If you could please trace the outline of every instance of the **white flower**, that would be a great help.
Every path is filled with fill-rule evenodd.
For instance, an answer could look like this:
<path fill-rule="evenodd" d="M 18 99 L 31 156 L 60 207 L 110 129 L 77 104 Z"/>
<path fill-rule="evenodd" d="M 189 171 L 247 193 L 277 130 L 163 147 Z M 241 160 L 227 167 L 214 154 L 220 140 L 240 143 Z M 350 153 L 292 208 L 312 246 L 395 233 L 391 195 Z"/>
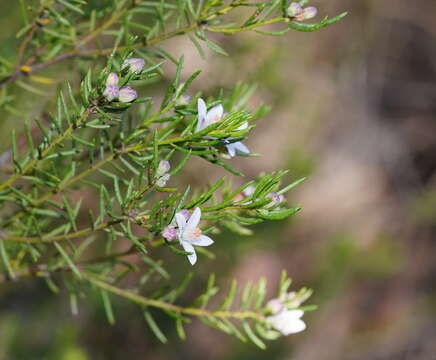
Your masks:
<path fill-rule="evenodd" d="M 191 253 L 187 256 L 189 261 L 193 266 L 197 260 L 197 256 L 193 245 L 198 246 L 203 246 L 205 247 L 213 244 L 213 240 L 207 236 L 201 234 L 201 230 L 197 227 L 200 221 L 201 215 L 201 210 L 197 207 L 189 218 L 188 220 L 182 212 L 175 213 L 175 216 L 178 227 L 178 236 L 180 243 L 185 251 Z"/>
<path fill-rule="evenodd" d="M 224 110 L 221 104 L 215 106 L 208 111 L 204 100 L 200 98 L 197 103 L 198 111 L 198 120 L 197 127 L 196 131 L 198 132 L 202 130 L 208 126 L 221 120 L 224 114 Z"/>
<path fill-rule="evenodd" d="M 241 142 L 234 142 L 236 143 L 232 143 L 225 145 L 227 149 L 228 153 L 230 157 L 234 157 L 239 154 L 246 155 L 250 153 L 249 149 Z"/>
<path fill-rule="evenodd" d="M 129 70 L 137 74 L 138 74 L 141 72 L 145 65 L 145 63 L 144 59 L 140 58 L 131 58 L 125 60 L 122 65 L 122 69 L 129 68 Z"/>
<path fill-rule="evenodd" d="M 196 133 L 204 129 L 208 126 L 219 121 L 221 121 L 224 114 L 224 110 L 221 104 L 215 106 L 208 111 L 205 103 L 203 99 L 199 98 L 197 103 L 198 113 L 198 120 L 197 124 Z M 225 145 L 227 149 L 229 156 L 232 157 L 236 156 L 238 154 L 249 154 L 250 152 L 246 146 L 240 142 L 233 143 L 229 143 Z M 242 130 L 247 129 L 249 123 L 244 123 L 235 130 Z"/>
<path fill-rule="evenodd" d="M 300 332 L 306 329 L 306 325 L 302 319 L 300 318 L 304 315 L 304 311 L 300 310 L 283 310 L 276 314 L 266 318 L 267 322 L 274 328 L 284 335 L 286 336 L 292 334 Z"/>

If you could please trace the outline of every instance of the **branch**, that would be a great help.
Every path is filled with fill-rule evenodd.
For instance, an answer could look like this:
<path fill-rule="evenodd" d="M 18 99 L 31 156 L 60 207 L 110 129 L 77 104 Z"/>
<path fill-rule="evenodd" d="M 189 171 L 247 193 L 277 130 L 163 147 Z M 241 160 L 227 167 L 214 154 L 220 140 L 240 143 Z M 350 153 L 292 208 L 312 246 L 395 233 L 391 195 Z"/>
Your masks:
<path fill-rule="evenodd" d="M 69 240 L 81 237 L 89 234 L 93 232 L 105 229 L 117 224 L 121 223 L 124 219 L 119 219 L 113 220 L 99 225 L 93 228 L 91 227 L 80 230 L 75 232 L 69 233 L 62 235 L 47 237 L 42 236 L 38 237 L 28 237 L 20 236 L 4 233 L 1 236 L 2 239 L 6 241 L 22 242 L 31 243 L 49 243 L 58 241 L 63 240 Z"/>
<path fill-rule="evenodd" d="M 83 278 L 99 288 L 120 296 L 140 305 L 145 306 L 149 306 L 181 314 L 191 315 L 198 317 L 213 317 L 223 319 L 254 319 L 262 321 L 264 320 L 263 314 L 250 311 L 244 311 L 240 312 L 236 311 L 212 311 L 200 308 L 184 307 L 179 306 L 159 300 L 147 298 L 127 290 L 120 289 L 106 282 L 101 280 L 87 272 L 82 273 Z"/>

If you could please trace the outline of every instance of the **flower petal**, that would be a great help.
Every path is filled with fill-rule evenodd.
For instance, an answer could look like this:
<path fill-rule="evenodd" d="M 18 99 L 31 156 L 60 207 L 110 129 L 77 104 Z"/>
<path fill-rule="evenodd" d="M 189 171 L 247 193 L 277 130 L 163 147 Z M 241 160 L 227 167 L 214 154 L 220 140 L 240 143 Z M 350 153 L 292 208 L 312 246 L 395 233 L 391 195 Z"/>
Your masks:
<path fill-rule="evenodd" d="M 203 99 L 199 98 L 197 102 L 198 118 L 197 126 L 196 130 L 197 132 L 202 130 L 205 126 L 205 120 L 207 113 L 207 108 L 205 103 Z"/>
<path fill-rule="evenodd" d="M 184 251 L 192 253 L 189 255 L 187 255 L 189 262 L 193 265 L 195 264 L 197 260 L 197 256 L 194 248 L 191 244 L 185 241 L 182 241 L 181 244 L 184 249 Z"/>
<path fill-rule="evenodd" d="M 205 120 L 206 126 L 208 126 L 221 120 L 223 116 L 224 110 L 222 105 L 221 104 L 215 106 L 207 112 L 207 114 Z"/>
<path fill-rule="evenodd" d="M 298 333 L 305 330 L 306 329 L 306 325 L 303 320 L 298 319 L 293 321 L 287 325 L 283 332 L 284 335 L 288 335 Z"/>
<path fill-rule="evenodd" d="M 238 130 L 243 130 L 247 129 L 249 125 L 248 126 L 248 122 L 245 122 L 236 129 L 236 130 L 240 131 Z"/>
<path fill-rule="evenodd" d="M 300 310 L 289 310 L 287 311 L 282 311 L 272 316 L 267 317 L 267 321 L 277 330 L 281 332 L 284 335 L 288 335 L 300 332 L 306 328 L 306 324 L 299 318 L 305 313 Z"/>
<path fill-rule="evenodd" d="M 248 148 L 241 142 L 236 142 L 235 144 L 234 142 L 234 146 L 236 150 L 236 152 L 238 152 L 244 154 L 249 154 L 250 152 Z"/>
<path fill-rule="evenodd" d="M 175 214 L 176 221 L 180 232 L 182 232 L 184 229 L 186 225 L 186 218 L 179 212 Z"/>
<path fill-rule="evenodd" d="M 286 311 L 287 318 L 292 318 L 299 319 L 304 315 L 304 311 L 302 310 L 290 310 Z"/>
<path fill-rule="evenodd" d="M 191 244 L 195 245 L 196 246 L 200 246 L 204 247 L 209 246 L 215 242 L 210 238 L 209 237 L 204 235 L 200 235 L 200 236 L 196 238 L 191 240 Z"/>
<path fill-rule="evenodd" d="M 191 233 L 197 228 L 200 221 L 201 216 L 201 212 L 200 208 L 196 207 L 194 211 L 186 224 L 184 231 L 184 232 Z"/>
<path fill-rule="evenodd" d="M 234 157 L 236 154 L 236 150 L 234 145 L 233 143 L 231 144 L 226 145 L 227 150 L 230 157 Z"/>

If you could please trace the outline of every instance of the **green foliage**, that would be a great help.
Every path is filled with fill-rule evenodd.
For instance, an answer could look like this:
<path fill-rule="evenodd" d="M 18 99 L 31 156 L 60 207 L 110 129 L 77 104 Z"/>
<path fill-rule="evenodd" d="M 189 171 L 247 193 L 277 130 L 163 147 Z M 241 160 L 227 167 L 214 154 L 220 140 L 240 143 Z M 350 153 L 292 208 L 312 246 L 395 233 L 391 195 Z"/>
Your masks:
<path fill-rule="evenodd" d="M 31 3 L 21 0 L 23 27 L 17 35 L 21 42 L 14 60 L 0 60 L 0 109 L 16 114 L 15 85 L 32 94 L 45 94 L 38 86 L 52 80 L 36 73 L 55 64 L 70 60 L 81 81 L 62 84 L 54 100 L 46 105 L 32 123 L 25 119 L 23 136 L 13 129 L 9 149 L 0 156 L 3 180 L 0 184 L 1 221 L 0 252 L 4 281 L 27 276 L 43 277 L 52 291 L 58 292 L 58 282 L 63 281 L 70 294 L 72 312 L 77 313 L 77 297 L 87 284 L 99 291 L 109 324 L 116 322 L 116 310 L 111 301 L 112 295 L 118 295 L 139 305 L 151 330 L 161 342 L 168 342 L 153 315 L 155 309 L 161 310 L 173 319 L 180 338 L 186 338 L 184 326 L 192 316 L 200 318 L 205 324 L 264 348 L 263 339 L 275 339 L 278 335 L 267 320 L 268 310 L 265 302 L 266 282 L 261 279 L 256 285 L 248 284 L 241 289 L 233 282 L 218 308 L 210 309 L 210 300 L 219 293 L 214 276 L 210 276 L 205 290 L 190 307 L 175 305 L 177 298 L 185 292 L 193 276 L 189 275 L 178 285 L 167 290 L 168 274 L 160 257 L 173 256 L 185 261 L 185 256 L 193 254 L 162 235 L 164 230 L 175 226 L 175 216 L 183 210 L 201 209 L 207 234 L 217 234 L 222 227 L 246 236 L 251 234 L 250 225 L 269 220 L 282 220 L 294 214 L 301 208 L 287 205 L 281 196 L 304 179 L 282 186 L 287 171 L 263 174 L 235 189 L 227 175 L 203 189 L 167 187 L 166 182 L 171 177 L 175 180 L 192 157 L 199 157 L 233 175 L 244 176 L 232 163 L 226 149 L 245 139 L 269 109 L 265 106 L 250 110 L 245 107 L 255 88 L 242 83 L 207 100 L 209 110 L 221 103 L 227 112 L 222 119 L 197 130 L 200 120 L 197 104 L 200 94 L 192 95 L 191 85 L 201 73 L 184 74 L 184 57 L 177 59 L 157 44 L 170 38 L 185 34 L 204 57 L 204 45 L 218 55 L 228 55 L 225 49 L 211 38 L 213 33 L 233 34 L 244 31 L 256 31 L 262 34 L 281 35 L 290 30 L 315 31 L 339 21 L 345 14 L 313 24 L 300 23 L 286 14 L 287 1 L 229 1 L 207 0 L 150 1 L 132 0 L 98 2 L 77 0 L 43 0 Z M 140 97 L 130 88 L 158 81 L 165 83 L 163 63 L 175 65 L 175 75 L 160 98 Z M 248 17 L 237 24 L 229 23 L 227 14 L 240 7 L 246 9 Z M 144 59 L 146 66 L 135 72 L 125 64 L 133 59 Z M 147 288 L 151 276 L 158 276 L 164 285 L 159 289 Z M 123 279 L 131 273 L 138 280 L 133 288 L 125 289 Z M 286 26 L 286 30 L 270 31 L 258 29 L 276 23 Z M 287 290 L 290 280 L 284 276 L 280 286 L 280 294 Z M 162 160 L 171 162 L 171 171 L 160 170 Z M 120 95 L 123 89 L 135 94 L 127 100 Z M 213 252 L 199 247 L 199 254 L 213 257 Z M 116 89 L 110 89 L 109 79 L 116 76 Z M 126 260 L 131 254 L 139 260 L 133 264 Z M 91 206 L 89 196 L 98 200 Z M 109 90 L 114 91 L 114 98 L 108 95 Z M 101 253 L 94 258 L 96 248 Z"/>

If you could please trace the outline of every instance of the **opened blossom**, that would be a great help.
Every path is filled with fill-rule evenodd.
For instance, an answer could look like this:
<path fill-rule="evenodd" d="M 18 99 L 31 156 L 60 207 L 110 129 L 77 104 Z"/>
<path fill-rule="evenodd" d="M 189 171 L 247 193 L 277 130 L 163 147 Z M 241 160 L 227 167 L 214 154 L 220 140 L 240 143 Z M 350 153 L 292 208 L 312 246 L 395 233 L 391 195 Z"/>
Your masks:
<path fill-rule="evenodd" d="M 200 228 L 198 226 L 200 221 L 201 215 L 201 210 L 197 207 L 189 218 L 189 220 L 182 211 L 175 214 L 176 221 L 178 228 L 178 238 L 180 243 L 185 251 L 189 253 L 187 257 L 192 266 L 196 263 L 197 259 L 196 252 L 194 246 L 204 246 L 202 247 L 210 246 L 214 241 L 206 235 L 202 235 Z"/>
<path fill-rule="evenodd" d="M 285 336 L 303 331 L 307 326 L 301 318 L 304 314 L 304 310 L 294 309 L 299 307 L 305 299 L 305 297 L 301 297 L 295 292 L 289 292 L 281 298 L 276 298 L 269 301 L 266 306 L 271 315 L 266 318 L 267 322 L 276 330 Z"/>
<path fill-rule="evenodd" d="M 218 122 L 222 120 L 224 114 L 224 110 L 221 104 L 215 106 L 208 111 L 207 112 L 207 107 L 203 99 L 199 98 L 197 103 L 198 113 L 198 120 L 197 124 L 196 133 L 204 129 L 214 123 Z M 238 154 L 243 154 L 245 155 L 250 153 L 249 149 L 241 142 L 236 142 L 232 143 L 228 141 L 233 138 L 230 138 L 224 141 L 227 143 L 225 145 L 227 150 L 230 157 L 234 157 Z M 249 123 L 244 123 L 236 129 L 237 131 L 247 129 Z"/>

